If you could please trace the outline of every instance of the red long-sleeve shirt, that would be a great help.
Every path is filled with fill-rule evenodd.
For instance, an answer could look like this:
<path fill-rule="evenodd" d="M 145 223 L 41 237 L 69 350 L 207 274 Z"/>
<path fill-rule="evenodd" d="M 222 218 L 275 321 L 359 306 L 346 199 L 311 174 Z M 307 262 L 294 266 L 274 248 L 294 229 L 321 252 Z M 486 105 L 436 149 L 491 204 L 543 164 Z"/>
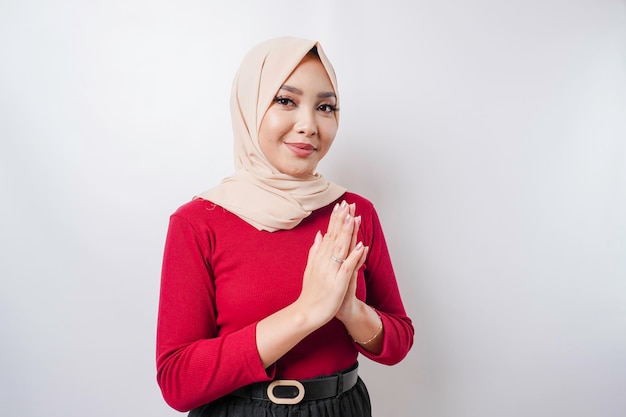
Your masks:
<path fill-rule="evenodd" d="M 382 318 L 384 327 L 383 348 L 379 355 L 372 354 L 353 342 L 342 323 L 335 318 L 307 337 L 269 368 L 264 369 L 256 347 L 256 324 L 264 318 L 294 302 L 300 294 L 309 249 L 318 230 L 325 232 L 334 203 L 315 211 L 294 229 L 273 232 L 259 231 L 235 215 L 206 200 L 196 199 L 180 207 L 171 217 L 164 252 L 157 333 L 157 379 L 167 404 L 180 411 L 186 411 L 207 403 L 250 383 L 278 378 L 303 379 L 332 374 L 353 365 L 359 353 L 379 363 L 393 365 L 405 357 L 413 343 L 414 328 L 404 309 L 378 216 L 372 204 L 367 200 L 353 193 L 345 193 L 341 199 L 356 204 L 356 215 L 362 217 L 358 239 L 370 247 L 367 259 L 358 276 L 357 297 L 376 309 Z"/>

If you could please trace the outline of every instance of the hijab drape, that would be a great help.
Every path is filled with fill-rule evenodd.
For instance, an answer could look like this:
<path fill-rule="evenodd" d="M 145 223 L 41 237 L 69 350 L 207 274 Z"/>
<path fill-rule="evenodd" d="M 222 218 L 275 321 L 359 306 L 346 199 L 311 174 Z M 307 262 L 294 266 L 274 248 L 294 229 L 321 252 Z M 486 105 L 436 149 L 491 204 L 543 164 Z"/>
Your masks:
<path fill-rule="evenodd" d="M 238 216 L 259 230 L 274 231 L 294 228 L 314 210 L 326 206 L 341 196 L 345 189 L 328 181 L 321 175 L 317 173 L 302 177 L 294 177 L 282 173 L 270 163 L 261 151 L 258 141 L 258 131 L 263 118 L 280 87 L 310 50 L 315 46 L 322 63 L 327 72 L 338 100 L 338 93 L 335 73 L 320 45 L 314 41 L 290 37 L 282 37 L 266 41 L 253 48 L 245 57 L 233 82 L 230 105 L 234 137 L 235 173 L 225 179 L 216 187 L 202 193 L 196 197 L 212 201 Z"/>

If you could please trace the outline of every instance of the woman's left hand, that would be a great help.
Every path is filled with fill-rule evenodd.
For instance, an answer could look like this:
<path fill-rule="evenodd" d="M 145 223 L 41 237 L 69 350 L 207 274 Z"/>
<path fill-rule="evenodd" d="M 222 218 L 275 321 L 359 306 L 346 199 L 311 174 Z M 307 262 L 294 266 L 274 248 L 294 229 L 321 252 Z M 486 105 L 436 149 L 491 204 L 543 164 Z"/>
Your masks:
<path fill-rule="evenodd" d="M 342 322 L 353 339 L 357 343 L 367 350 L 375 354 L 379 354 L 382 349 L 382 336 L 383 331 L 381 318 L 375 310 L 364 302 L 358 299 L 356 295 L 358 272 L 365 262 L 370 248 L 366 246 L 362 252 L 357 262 L 348 287 L 343 300 L 335 317 Z M 359 216 L 354 218 L 356 222 L 353 232 L 350 250 L 354 248 L 357 241 L 357 235 L 360 227 L 361 217 Z M 355 208 L 352 204 L 350 213 L 353 217 L 355 214 Z"/>
<path fill-rule="evenodd" d="M 365 247 L 361 254 L 356 267 L 353 273 L 347 290 L 342 303 L 335 317 L 341 321 L 346 322 L 350 321 L 353 317 L 359 313 L 359 306 L 360 300 L 357 299 L 356 292 L 358 272 L 364 263 L 368 253 L 369 247 Z M 361 220 L 360 216 L 355 218 L 359 222 L 355 225 L 350 250 L 354 249 L 357 239 L 357 235 L 360 225 Z M 352 214 L 354 217 L 354 211 Z"/>

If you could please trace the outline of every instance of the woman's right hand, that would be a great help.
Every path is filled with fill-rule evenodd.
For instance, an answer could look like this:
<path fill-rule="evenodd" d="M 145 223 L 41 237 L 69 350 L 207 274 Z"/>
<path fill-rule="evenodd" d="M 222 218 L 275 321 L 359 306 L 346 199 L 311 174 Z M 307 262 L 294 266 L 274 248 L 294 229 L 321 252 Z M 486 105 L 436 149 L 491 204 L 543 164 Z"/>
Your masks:
<path fill-rule="evenodd" d="M 363 246 L 356 244 L 357 233 L 360 225 L 360 217 L 354 217 L 355 211 L 355 204 L 349 205 L 345 202 L 336 205 L 330 217 L 328 229 L 324 236 L 319 231 L 309 252 L 308 259 L 303 279 L 303 285 L 301 293 L 295 304 L 306 314 L 311 321 L 320 327 L 334 317 L 341 306 L 353 275 L 361 267 Z"/>

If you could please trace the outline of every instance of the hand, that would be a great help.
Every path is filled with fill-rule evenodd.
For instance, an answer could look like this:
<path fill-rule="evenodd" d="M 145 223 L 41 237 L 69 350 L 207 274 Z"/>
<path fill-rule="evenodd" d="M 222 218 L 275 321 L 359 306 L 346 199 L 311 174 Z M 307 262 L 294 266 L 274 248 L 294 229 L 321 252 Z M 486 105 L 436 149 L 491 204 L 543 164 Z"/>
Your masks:
<path fill-rule="evenodd" d="M 352 321 L 355 316 L 359 314 L 359 305 L 360 301 L 356 296 L 356 292 L 358 272 L 361 267 L 365 262 L 370 247 L 365 247 L 362 251 L 356 267 L 351 278 L 350 282 L 342 303 L 335 317 L 344 323 Z"/>
<path fill-rule="evenodd" d="M 301 293 L 295 302 L 263 319 L 257 324 L 256 331 L 257 348 L 262 362 L 266 368 L 285 354 L 305 337 L 335 317 L 343 304 L 348 305 L 350 300 L 355 297 L 356 275 L 365 258 L 367 249 L 360 244 L 356 244 L 357 234 L 361 219 L 355 216 L 355 206 L 344 203 L 335 207 L 330 218 L 327 233 L 323 236 L 319 231 L 309 252 Z M 354 323 L 344 323 L 348 331 L 353 328 L 361 328 L 364 315 L 354 316 L 349 317 Z M 355 332 L 358 337 L 362 336 Z"/>
<path fill-rule="evenodd" d="M 365 247 L 361 254 L 354 271 L 342 303 L 335 317 L 344 323 L 349 321 L 359 314 L 359 301 L 356 296 L 356 291 L 358 272 L 361 267 L 364 263 L 366 259 L 369 247 Z M 356 247 L 358 233 L 361 223 L 361 216 L 355 218 L 355 225 L 351 242 L 351 249 Z M 351 204 L 351 213 L 354 217 L 355 211 L 355 205 Z"/>
<path fill-rule="evenodd" d="M 348 290 L 358 270 L 364 261 L 365 248 L 355 242 L 360 222 L 360 217 L 354 218 L 355 206 L 344 203 L 336 205 L 330 218 L 327 233 L 323 236 L 319 231 L 309 252 L 307 264 L 304 274 L 302 291 L 296 303 L 313 320 L 320 326 L 326 323 L 335 316 L 343 304 Z M 344 260 L 341 262 L 334 259 Z"/>

